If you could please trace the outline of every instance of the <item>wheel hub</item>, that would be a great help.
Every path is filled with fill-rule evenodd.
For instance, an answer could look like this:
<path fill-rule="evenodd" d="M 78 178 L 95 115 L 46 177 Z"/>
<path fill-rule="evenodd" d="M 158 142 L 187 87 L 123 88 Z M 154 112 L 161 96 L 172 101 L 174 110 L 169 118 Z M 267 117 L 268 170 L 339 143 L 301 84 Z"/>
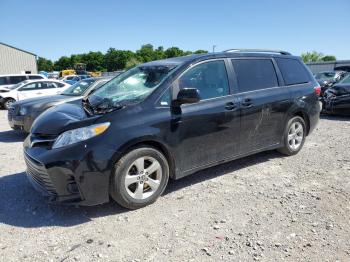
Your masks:
<path fill-rule="evenodd" d="M 129 168 L 125 178 L 125 187 L 130 197 L 137 199 L 144 199 L 149 197 L 154 194 L 157 190 L 160 184 L 162 177 L 162 171 L 161 167 L 159 163 L 155 158 L 151 157 L 140 157 L 133 162 Z"/>

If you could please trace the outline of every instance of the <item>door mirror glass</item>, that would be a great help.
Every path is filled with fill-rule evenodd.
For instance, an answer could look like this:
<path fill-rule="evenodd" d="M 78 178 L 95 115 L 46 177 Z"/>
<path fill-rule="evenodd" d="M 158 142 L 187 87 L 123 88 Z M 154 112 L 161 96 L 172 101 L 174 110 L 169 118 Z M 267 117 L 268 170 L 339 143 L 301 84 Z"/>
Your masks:
<path fill-rule="evenodd" d="M 186 104 L 196 103 L 200 101 L 200 97 L 199 90 L 195 88 L 184 88 L 180 90 L 175 101 L 175 104 L 179 106 L 179 105 Z"/>

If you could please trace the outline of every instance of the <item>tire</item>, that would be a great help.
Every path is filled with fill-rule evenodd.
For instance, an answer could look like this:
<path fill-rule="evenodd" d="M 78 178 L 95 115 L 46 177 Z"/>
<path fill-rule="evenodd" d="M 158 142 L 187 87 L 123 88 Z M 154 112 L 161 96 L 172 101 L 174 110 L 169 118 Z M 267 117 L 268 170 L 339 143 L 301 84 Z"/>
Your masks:
<path fill-rule="evenodd" d="M 146 146 L 135 148 L 124 155 L 116 164 L 111 176 L 110 193 L 111 197 L 120 205 L 129 209 L 136 209 L 146 206 L 155 202 L 165 189 L 169 179 L 169 166 L 167 161 L 163 154 L 155 148 Z"/>
<path fill-rule="evenodd" d="M 297 154 L 300 151 L 303 146 L 305 141 L 306 131 L 306 127 L 304 119 L 298 116 L 295 116 L 290 119 L 287 124 L 284 132 L 283 139 L 284 146 L 278 149 L 277 150 L 281 153 L 289 156 Z M 302 130 L 298 132 L 297 130 Z M 294 130 L 295 132 L 292 131 Z"/>
<path fill-rule="evenodd" d="M 16 100 L 12 98 L 7 98 L 9 99 L 6 99 L 3 105 L 3 107 L 7 110 L 8 110 L 12 103 L 16 102 Z"/>

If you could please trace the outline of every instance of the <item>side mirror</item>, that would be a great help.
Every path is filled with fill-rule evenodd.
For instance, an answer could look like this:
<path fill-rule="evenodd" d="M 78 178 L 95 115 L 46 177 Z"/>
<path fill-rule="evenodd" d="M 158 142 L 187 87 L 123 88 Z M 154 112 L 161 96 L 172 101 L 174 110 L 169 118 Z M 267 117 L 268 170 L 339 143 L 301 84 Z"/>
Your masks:
<path fill-rule="evenodd" d="M 184 88 L 180 90 L 175 101 L 175 105 L 179 106 L 183 104 L 187 104 L 196 103 L 200 101 L 200 97 L 199 90 L 195 88 Z"/>

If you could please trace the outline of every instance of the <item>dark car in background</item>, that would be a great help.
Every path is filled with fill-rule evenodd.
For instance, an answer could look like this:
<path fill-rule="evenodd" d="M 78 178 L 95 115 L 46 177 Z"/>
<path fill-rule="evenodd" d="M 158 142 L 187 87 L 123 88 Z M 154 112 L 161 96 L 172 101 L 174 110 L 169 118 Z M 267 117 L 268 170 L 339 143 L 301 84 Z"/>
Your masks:
<path fill-rule="evenodd" d="M 315 78 L 319 84 L 321 88 L 321 98 L 326 90 L 338 82 L 344 77 L 348 74 L 347 73 L 346 71 L 323 71 L 325 72 L 320 72 L 316 74 L 315 73 Z"/>
<path fill-rule="evenodd" d="M 8 121 L 11 128 L 15 130 L 20 130 L 29 133 L 31 127 L 34 120 L 42 113 L 49 108 L 63 103 L 72 102 L 79 100 L 84 96 L 90 94 L 94 90 L 95 90 L 105 83 L 111 79 L 109 78 L 87 78 L 76 83 L 68 88 L 60 94 L 56 95 L 40 97 L 29 99 L 13 103 L 8 111 Z"/>
<path fill-rule="evenodd" d="M 344 78 L 338 83 L 334 85 L 325 91 L 323 99 L 323 111 L 324 113 L 333 114 L 346 115 L 350 115 L 350 75 L 348 75 Z"/>
<path fill-rule="evenodd" d="M 201 54 L 150 62 L 137 66 L 114 78 L 78 103 L 72 104 L 68 103 L 51 108 L 38 117 L 24 143 L 24 151 L 28 178 L 36 188 L 49 196 L 52 201 L 78 205 L 95 205 L 110 201 L 110 196 L 122 206 L 133 209 L 142 207 L 154 202 L 166 188 L 169 178 L 178 179 L 203 169 L 262 151 L 277 149 L 285 155 L 296 155 L 303 146 L 306 136 L 310 134 L 318 122 L 320 110 L 319 96 L 320 87 L 301 59 L 283 51 L 247 50 L 234 49 L 219 53 Z"/>

